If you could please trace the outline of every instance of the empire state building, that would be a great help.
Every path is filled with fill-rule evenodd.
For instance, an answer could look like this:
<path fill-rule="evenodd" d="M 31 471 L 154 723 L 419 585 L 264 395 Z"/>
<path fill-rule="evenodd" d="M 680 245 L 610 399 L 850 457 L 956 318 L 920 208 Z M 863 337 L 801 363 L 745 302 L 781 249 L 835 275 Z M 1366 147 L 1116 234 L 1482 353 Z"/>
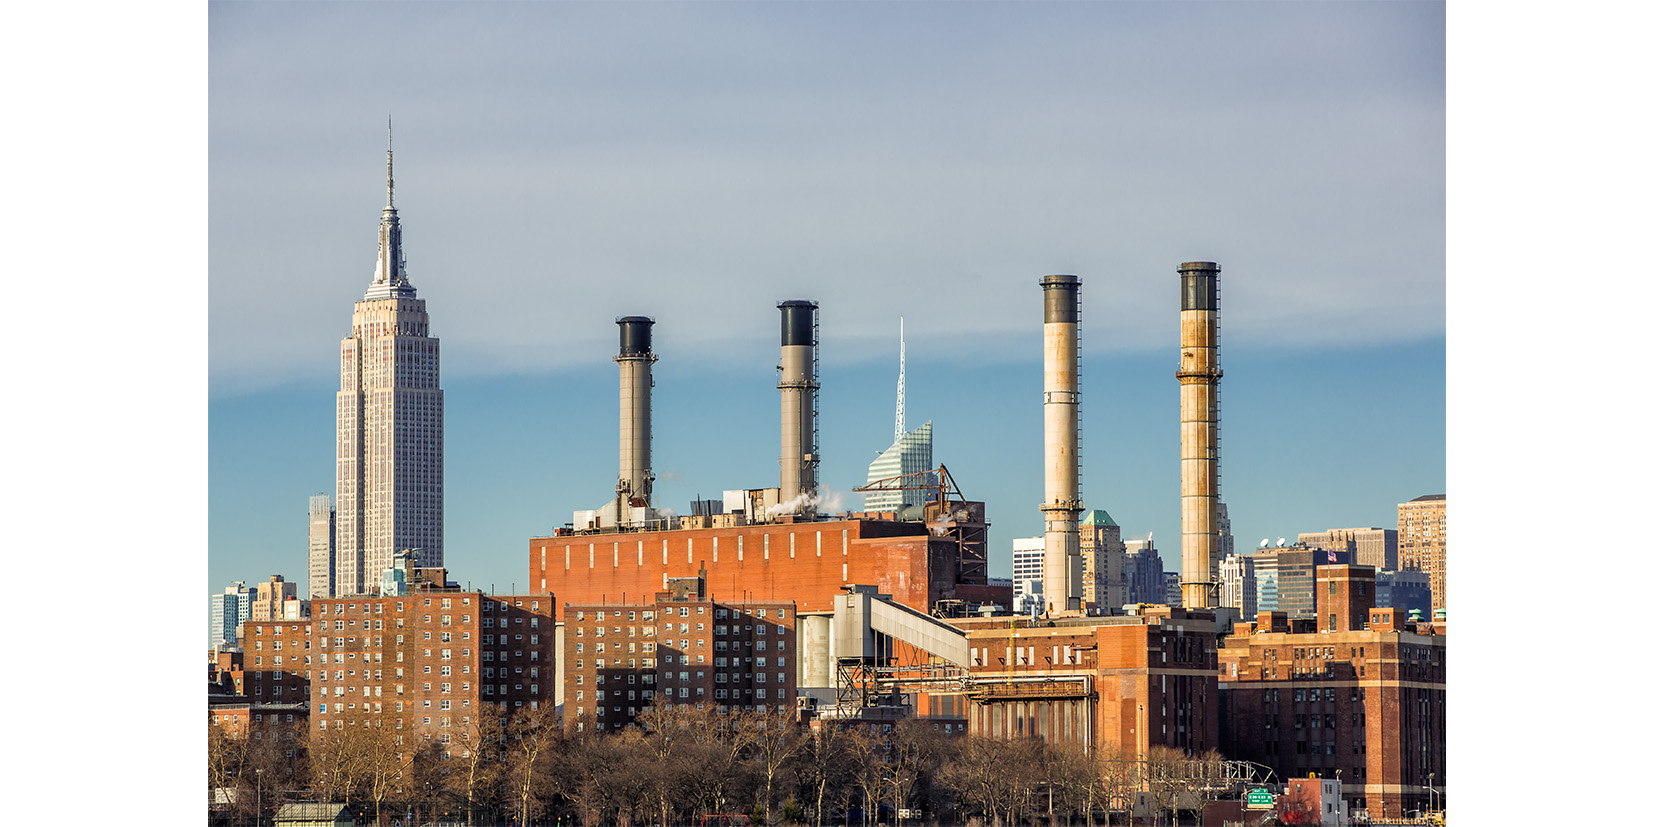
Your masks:
<path fill-rule="evenodd" d="M 439 383 L 439 340 L 430 336 L 427 310 L 407 276 L 401 241 L 401 228 L 394 201 L 393 153 L 387 148 L 387 203 L 382 212 L 375 276 L 363 299 L 355 303 L 350 336 L 341 342 L 336 445 L 336 596 L 373 593 L 397 552 L 414 548 L 417 566 L 443 566 L 443 395 Z"/>

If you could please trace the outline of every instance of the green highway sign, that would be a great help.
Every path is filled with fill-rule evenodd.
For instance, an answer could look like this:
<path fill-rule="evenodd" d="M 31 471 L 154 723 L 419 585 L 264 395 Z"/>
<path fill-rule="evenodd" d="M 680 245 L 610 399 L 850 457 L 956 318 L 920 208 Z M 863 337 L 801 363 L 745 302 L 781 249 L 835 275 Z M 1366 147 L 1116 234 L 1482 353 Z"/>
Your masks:
<path fill-rule="evenodd" d="M 1247 807 L 1269 807 L 1273 805 L 1273 797 L 1266 789 L 1258 788 L 1248 792 L 1247 799 Z"/>

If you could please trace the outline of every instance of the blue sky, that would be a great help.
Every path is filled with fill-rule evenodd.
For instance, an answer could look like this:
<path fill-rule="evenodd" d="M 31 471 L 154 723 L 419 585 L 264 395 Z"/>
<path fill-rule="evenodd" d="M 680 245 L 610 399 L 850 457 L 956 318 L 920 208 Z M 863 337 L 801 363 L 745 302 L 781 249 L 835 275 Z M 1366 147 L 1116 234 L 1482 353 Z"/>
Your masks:
<path fill-rule="evenodd" d="M 526 577 L 526 540 L 605 500 L 617 470 L 615 316 L 656 317 L 655 463 L 660 504 L 683 511 L 694 495 L 777 483 L 776 301 L 803 297 L 821 302 L 823 481 L 854 507 L 867 462 L 891 441 L 899 316 L 907 321 L 910 424 L 935 420 L 937 453 L 969 497 L 988 501 L 994 574 L 1008 576 L 1010 539 L 1039 533 L 1039 276 L 1071 272 L 1085 279 L 1085 500 L 1178 559 L 1176 263 L 1208 258 L 1224 265 L 1224 489 L 1240 543 L 1341 526 L 1393 526 L 1397 502 L 1445 490 L 1444 9 L 1432 4 L 215 4 L 209 7 L 209 589 L 279 573 L 303 582 L 306 497 L 333 490 L 332 437 L 337 345 L 369 280 L 383 186 L 386 113 L 395 115 L 397 188 L 410 272 L 442 341 L 447 411 L 446 558 L 458 580 L 504 589 Z"/>

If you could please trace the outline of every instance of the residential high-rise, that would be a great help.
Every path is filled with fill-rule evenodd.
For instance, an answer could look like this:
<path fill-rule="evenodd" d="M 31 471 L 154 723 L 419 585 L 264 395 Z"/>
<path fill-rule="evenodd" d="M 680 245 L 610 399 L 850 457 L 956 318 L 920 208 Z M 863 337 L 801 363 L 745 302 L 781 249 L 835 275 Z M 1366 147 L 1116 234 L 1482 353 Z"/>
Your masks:
<path fill-rule="evenodd" d="M 330 497 L 324 493 L 309 497 L 309 562 L 308 599 L 334 597 L 335 563 L 335 513 Z"/>
<path fill-rule="evenodd" d="M 430 336 L 428 313 L 406 273 L 399 218 L 394 203 L 391 151 L 387 150 L 387 204 L 382 211 L 376 272 L 367 293 L 355 305 L 350 336 L 341 342 L 340 390 L 337 396 L 337 449 L 335 596 L 364 594 L 372 590 L 398 550 L 414 549 L 420 567 L 443 567 L 443 394 L 440 388 L 439 340 Z"/>
<path fill-rule="evenodd" d="M 1445 573 L 1446 539 L 1446 494 L 1422 496 L 1398 505 L 1397 525 L 1399 566 L 1403 569 L 1413 569 L 1425 572 L 1429 578 L 1432 610 L 1446 609 Z"/>

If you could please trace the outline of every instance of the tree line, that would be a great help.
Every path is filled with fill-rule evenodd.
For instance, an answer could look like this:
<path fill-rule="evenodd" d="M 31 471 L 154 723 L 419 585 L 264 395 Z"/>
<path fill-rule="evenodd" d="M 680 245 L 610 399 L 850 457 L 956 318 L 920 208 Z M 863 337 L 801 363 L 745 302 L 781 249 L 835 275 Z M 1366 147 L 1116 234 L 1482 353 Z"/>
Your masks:
<path fill-rule="evenodd" d="M 487 703 L 477 716 L 442 740 L 408 735 L 367 718 L 342 729 L 310 730 L 302 725 L 266 725 L 245 738 L 232 738 L 214 724 L 209 735 L 209 788 L 216 823 L 267 824 L 281 803 L 295 801 L 340 802 L 376 825 L 405 820 L 580 827 L 696 824 L 703 815 L 743 814 L 760 824 L 918 827 L 923 824 L 1094 826 L 1124 824 L 1135 796 L 1173 825 L 1222 781 L 1221 757 L 1213 751 L 1196 757 L 1158 746 L 1145 755 L 1128 755 L 1109 745 L 1094 745 L 1090 752 L 1033 739 L 1010 740 L 943 733 L 926 718 L 880 723 L 797 725 L 789 711 L 698 710 L 688 705 L 650 706 L 630 728 L 600 736 L 588 725 L 562 726 L 550 707 L 509 712 Z"/>

